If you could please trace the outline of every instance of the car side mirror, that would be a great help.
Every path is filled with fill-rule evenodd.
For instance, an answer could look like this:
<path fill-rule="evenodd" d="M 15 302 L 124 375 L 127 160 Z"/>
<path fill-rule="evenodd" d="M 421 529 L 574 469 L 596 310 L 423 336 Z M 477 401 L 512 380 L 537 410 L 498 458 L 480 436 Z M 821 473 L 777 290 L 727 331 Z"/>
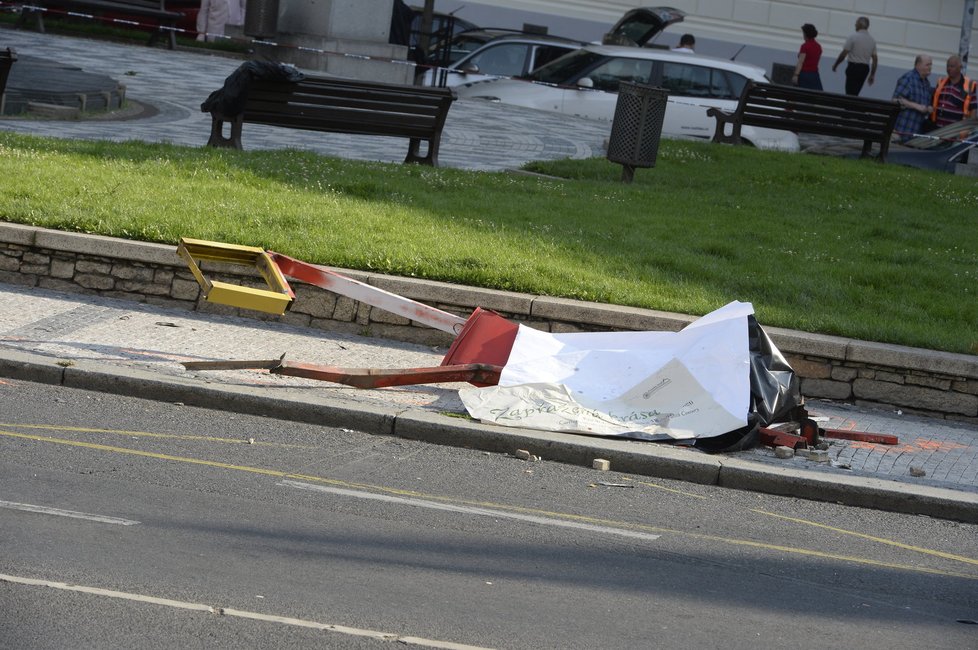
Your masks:
<path fill-rule="evenodd" d="M 476 74 L 480 72 L 479 66 L 473 63 L 469 63 L 464 66 L 459 70 L 464 74 Z"/>
<path fill-rule="evenodd" d="M 594 81 L 589 77 L 583 77 L 576 82 L 576 85 L 581 88 L 587 88 L 589 89 L 594 87 Z"/>

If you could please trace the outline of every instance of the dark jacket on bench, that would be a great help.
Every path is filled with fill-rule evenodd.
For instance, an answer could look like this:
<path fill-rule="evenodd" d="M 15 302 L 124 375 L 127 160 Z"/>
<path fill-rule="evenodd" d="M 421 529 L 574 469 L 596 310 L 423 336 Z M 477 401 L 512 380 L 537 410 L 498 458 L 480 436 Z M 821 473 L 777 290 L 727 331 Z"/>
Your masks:
<path fill-rule="evenodd" d="M 201 105 L 201 111 L 210 113 L 217 112 L 229 118 L 235 117 L 243 112 L 250 85 L 253 80 L 263 80 L 297 82 L 302 80 L 306 77 L 293 66 L 278 63 L 254 61 L 247 61 L 226 78 L 223 87 L 212 92 Z"/>

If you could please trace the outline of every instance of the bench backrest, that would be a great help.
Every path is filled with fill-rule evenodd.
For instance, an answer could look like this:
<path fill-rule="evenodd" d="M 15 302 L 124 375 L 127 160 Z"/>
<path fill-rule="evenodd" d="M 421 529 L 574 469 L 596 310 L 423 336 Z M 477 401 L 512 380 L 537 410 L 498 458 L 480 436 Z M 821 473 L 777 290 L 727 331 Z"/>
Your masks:
<path fill-rule="evenodd" d="M 877 141 L 888 141 L 901 108 L 896 102 L 873 99 L 777 85 L 748 82 L 742 93 L 738 110 L 741 114 L 743 124 L 762 127 Z"/>
<path fill-rule="evenodd" d="M 10 69 L 14 61 L 17 60 L 16 52 L 11 48 L 7 48 L 4 50 L 0 51 L 0 94 L 4 93 Z"/>
<path fill-rule="evenodd" d="M 244 121 L 319 131 L 331 131 L 371 135 L 388 135 L 429 139 L 440 132 L 455 94 L 451 89 L 375 83 L 355 80 L 309 77 L 299 82 L 254 80 L 251 84 L 244 110 Z"/>
<path fill-rule="evenodd" d="M 165 4 L 166 0 L 37 0 L 36 2 L 32 0 L 32 4 L 36 4 L 40 6 L 73 7 L 71 6 L 84 7 L 100 7 L 108 9 L 117 6 L 120 10 L 128 7 L 137 10 L 146 10 L 158 12 L 167 11 Z"/>

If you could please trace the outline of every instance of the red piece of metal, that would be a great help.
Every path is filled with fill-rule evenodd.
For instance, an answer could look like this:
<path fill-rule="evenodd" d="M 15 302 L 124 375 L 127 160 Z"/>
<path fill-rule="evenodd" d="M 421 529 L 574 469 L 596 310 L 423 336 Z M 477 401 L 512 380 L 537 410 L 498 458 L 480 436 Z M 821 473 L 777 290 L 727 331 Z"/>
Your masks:
<path fill-rule="evenodd" d="M 442 365 L 447 366 L 476 363 L 502 367 L 506 365 L 518 332 L 518 325 L 494 312 L 480 308 L 476 308 L 452 344 L 442 361 Z M 497 385 L 498 375 L 492 383 L 481 384 L 475 383 L 475 385 Z"/>
<path fill-rule="evenodd" d="M 498 383 L 501 367 L 489 364 L 478 363 L 404 369 L 342 368 L 284 361 L 269 369 L 270 373 L 333 382 L 360 388 L 375 388 L 432 383 L 467 382 L 475 385 L 494 385 Z"/>
<path fill-rule="evenodd" d="M 444 311 L 344 276 L 325 267 L 300 261 L 286 255 L 270 251 L 266 251 L 283 275 L 293 278 L 410 319 L 425 325 L 454 335 L 458 333 L 466 323 L 466 319 Z"/>
<path fill-rule="evenodd" d="M 824 429 L 823 433 L 825 437 L 832 438 L 882 444 L 893 445 L 899 444 L 898 437 L 894 435 L 834 429 Z"/>
<path fill-rule="evenodd" d="M 786 446 L 795 449 L 801 448 L 804 449 L 808 447 L 808 441 L 802 436 L 771 428 L 761 427 L 759 430 L 759 439 L 762 444 L 773 447 L 782 446 Z"/>
<path fill-rule="evenodd" d="M 813 420 L 809 418 L 805 418 L 800 421 L 799 431 L 799 435 L 805 439 L 809 446 L 815 446 L 818 442 L 820 431 L 817 423 Z"/>

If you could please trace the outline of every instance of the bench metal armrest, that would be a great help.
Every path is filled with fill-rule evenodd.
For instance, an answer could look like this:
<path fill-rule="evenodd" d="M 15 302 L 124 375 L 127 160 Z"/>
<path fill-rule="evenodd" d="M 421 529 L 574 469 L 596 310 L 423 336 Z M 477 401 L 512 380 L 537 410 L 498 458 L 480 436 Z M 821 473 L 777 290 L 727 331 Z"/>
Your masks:
<path fill-rule="evenodd" d="M 716 129 L 712 141 L 717 143 L 740 144 L 741 140 L 740 136 L 741 126 L 740 114 L 739 111 L 730 112 L 714 107 L 707 109 L 707 116 L 716 118 Z M 726 135 L 726 125 L 731 123 L 732 129 L 730 135 Z"/>

